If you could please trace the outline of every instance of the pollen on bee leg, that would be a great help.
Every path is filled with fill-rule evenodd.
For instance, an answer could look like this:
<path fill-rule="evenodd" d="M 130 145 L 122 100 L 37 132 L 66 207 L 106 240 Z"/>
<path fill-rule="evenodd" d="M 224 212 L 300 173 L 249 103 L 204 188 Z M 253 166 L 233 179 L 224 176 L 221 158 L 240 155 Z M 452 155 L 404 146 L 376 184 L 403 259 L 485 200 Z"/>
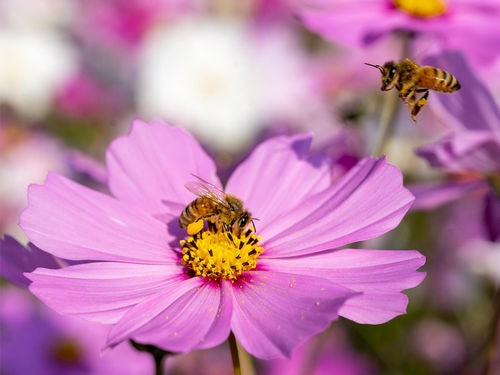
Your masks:
<path fill-rule="evenodd" d="M 422 98 L 417 101 L 417 106 L 422 107 L 426 105 L 427 100 L 424 98 Z"/>
<path fill-rule="evenodd" d="M 193 235 L 199 232 L 203 229 L 204 225 L 204 220 L 200 219 L 201 220 L 197 220 L 189 224 L 188 225 L 186 229 L 187 233 L 192 236 Z"/>
<path fill-rule="evenodd" d="M 199 232 L 193 236 L 188 236 L 185 240 L 181 240 L 180 244 L 182 248 L 182 263 L 194 272 L 194 275 L 209 278 L 213 280 L 227 279 L 235 282 L 242 273 L 254 269 L 256 266 L 258 257 L 264 251 L 263 247 L 259 245 L 260 237 L 255 234 L 253 230 L 248 230 L 239 236 L 225 230 L 217 230 L 216 225 L 208 225 L 208 228 Z"/>

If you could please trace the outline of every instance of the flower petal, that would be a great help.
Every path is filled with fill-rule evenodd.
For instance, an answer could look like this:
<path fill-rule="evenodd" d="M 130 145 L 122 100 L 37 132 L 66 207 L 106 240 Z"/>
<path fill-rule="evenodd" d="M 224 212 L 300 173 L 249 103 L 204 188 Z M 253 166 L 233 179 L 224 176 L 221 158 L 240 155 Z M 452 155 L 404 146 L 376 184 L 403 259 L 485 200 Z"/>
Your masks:
<path fill-rule="evenodd" d="M 88 179 L 92 182 L 98 185 L 103 186 L 107 186 L 108 176 L 108 172 L 104 164 L 99 161 L 93 159 L 82 152 L 76 150 L 72 150 L 67 156 L 67 162 L 73 171 L 74 171 L 79 175 L 81 175 Z"/>
<path fill-rule="evenodd" d="M 116 323 L 130 308 L 151 296 L 161 292 L 169 287 L 174 288 L 185 278 L 181 274 L 179 266 L 169 265 L 151 265 L 108 262 L 96 262 L 71 266 L 61 269 L 53 270 L 41 268 L 36 269 L 33 273 L 25 274 L 32 282 L 29 287 L 30 291 L 52 308 L 60 313 L 65 314 L 77 315 L 88 320 L 104 323 Z"/>
<path fill-rule="evenodd" d="M 382 159 L 365 158 L 333 185 L 325 190 L 298 203 L 280 216 L 260 229 L 259 234 L 264 240 L 265 251 L 261 257 L 277 257 L 296 256 L 326 250 L 351 243 L 376 237 L 387 232 L 398 225 L 414 200 L 412 194 L 402 186 L 402 175 L 398 169 Z"/>
<path fill-rule="evenodd" d="M 406 312 L 407 297 L 400 292 L 406 289 L 415 287 L 424 279 L 425 273 L 415 271 L 425 263 L 425 257 L 416 251 L 402 251 L 351 249 L 344 249 L 299 257 L 275 259 L 263 259 L 259 264 L 266 269 L 307 275 L 311 274 L 325 278 L 334 283 L 362 293 L 351 298 L 340 308 L 339 315 L 360 323 L 378 324 L 383 323 Z"/>
<path fill-rule="evenodd" d="M 219 285 L 205 281 L 200 278 L 190 278 L 177 285 L 172 285 L 130 310 L 111 331 L 108 340 L 108 345 L 113 346 L 128 338 L 132 337 L 140 342 L 155 345 L 169 351 L 186 351 L 216 346 L 225 340 L 229 335 L 232 306 L 232 300 L 223 294 Z"/>
<path fill-rule="evenodd" d="M 259 221 L 260 226 L 264 226 L 276 216 L 290 207 L 290 202 L 302 199 L 306 196 L 322 190 L 329 186 L 331 182 L 330 166 L 325 158 L 309 156 L 309 149 L 312 135 L 303 134 L 292 137 L 275 137 L 259 145 L 253 152 L 233 173 L 227 184 L 226 191 L 236 195 L 244 201 L 245 205 Z"/>
<path fill-rule="evenodd" d="M 419 183 L 408 187 L 415 197 L 415 202 L 412 207 L 412 211 L 419 210 L 431 210 L 461 198 L 471 193 L 475 193 L 485 191 L 488 187 L 486 182 L 481 180 L 475 180 L 471 181 L 454 181 L 435 183 Z"/>
<path fill-rule="evenodd" d="M 181 204 L 181 209 L 196 197 L 184 187 L 184 183 L 194 179 L 193 174 L 219 186 L 220 182 L 216 176 L 216 167 L 213 161 L 190 134 L 181 128 L 173 127 L 161 122 L 155 122 L 147 123 L 136 120 L 129 135 L 119 138 L 112 143 L 108 150 L 107 157 L 107 164 L 109 171 L 109 186 L 113 194 L 121 200 L 130 203 L 138 204 L 149 212 L 155 214 L 159 214 L 165 211 L 166 207 L 162 202 L 167 199 Z"/>
<path fill-rule="evenodd" d="M 262 359 L 267 359 L 290 356 L 292 350 L 311 336 L 327 328 L 330 322 L 337 318 L 339 309 L 346 299 L 354 295 L 353 291 L 332 283 L 325 279 L 307 275 L 299 275 L 290 273 L 259 271 L 253 271 L 246 280 L 242 279 L 239 283 L 225 290 L 233 294 L 233 315 L 231 323 L 231 328 L 240 344 L 251 354 Z"/>
<path fill-rule="evenodd" d="M 462 130 L 444 138 L 434 144 L 424 146 L 418 149 L 417 154 L 427 160 L 433 167 L 439 167 L 451 172 L 477 171 L 483 173 L 494 173 L 500 169 L 500 139 L 498 135 L 493 132 L 487 131 L 474 131 Z"/>
<path fill-rule="evenodd" d="M 21 217 L 21 226 L 31 240 L 35 245 L 52 254 L 65 259 L 82 260 L 93 260 L 136 261 L 140 263 L 153 263 L 176 262 L 175 254 L 169 250 L 168 244 L 170 240 L 165 225 L 133 205 L 122 203 L 104 194 L 94 191 L 56 174 L 50 173 L 43 185 L 31 185 L 29 189 L 29 205 Z"/>
<path fill-rule="evenodd" d="M 314 1 L 307 1 L 300 11 L 299 16 L 301 21 L 309 28 L 329 40 L 350 46 L 361 46 L 368 42 L 372 42 L 376 38 L 391 31 L 402 23 L 401 17 L 396 13 L 392 13 L 387 12 L 387 7 L 383 2 L 375 0 L 361 1 L 363 2 L 312 0 Z M 384 22 L 373 22 L 378 19 L 384 19 Z M 370 25 L 369 29 L 366 25 Z"/>

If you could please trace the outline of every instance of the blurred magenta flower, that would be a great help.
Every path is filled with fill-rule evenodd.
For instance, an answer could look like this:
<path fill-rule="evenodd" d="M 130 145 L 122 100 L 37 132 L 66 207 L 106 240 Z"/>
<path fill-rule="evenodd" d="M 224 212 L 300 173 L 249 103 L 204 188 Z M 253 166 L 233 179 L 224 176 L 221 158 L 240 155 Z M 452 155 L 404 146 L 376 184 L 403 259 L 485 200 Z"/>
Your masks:
<path fill-rule="evenodd" d="M 196 7 L 189 0 L 154 0 L 145 2 L 138 0 L 113 0 L 105 2 L 93 0 L 78 1 L 80 8 L 80 16 L 76 25 L 76 33 L 84 40 L 105 45 L 111 48 L 120 49 L 131 52 L 140 47 L 145 33 L 159 22 L 172 19 Z"/>
<path fill-rule="evenodd" d="M 369 0 L 358 1 L 338 0 L 299 0 L 300 6 L 298 10 L 299 16 L 306 26 L 328 39 L 349 46 L 362 46 L 369 44 L 390 33 L 400 31 L 414 33 L 418 36 L 431 37 L 443 47 L 450 48 L 459 48 L 466 51 L 468 56 L 483 62 L 495 59 L 500 51 L 500 25 L 498 21 L 500 14 L 500 3 L 495 0 Z"/>
<path fill-rule="evenodd" d="M 451 174 L 453 178 L 449 181 L 434 186 L 422 185 L 412 189 L 417 196 L 416 208 L 432 208 L 455 199 L 474 192 L 485 195 L 485 203 L 484 222 L 489 234 L 490 239 L 494 241 L 500 238 L 500 201 L 498 189 L 500 178 L 500 109 L 486 86 L 477 79 L 461 54 L 451 52 L 428 59 L 427 63 L 438 66 L 446 66 L 456 73 L 464 88 L 459 92 L 449 96 L 437 95 L 433 99 L 436 112 L 443 117 L 445 121 L 450 127 L 449 133 L 436 143 L 422 147 L 418 150 L 418 154 L 427 160 L 431 165 Z"/>
<path fill-rule="evenodd" d="M 185 351 L 213 347 L 227 339 L 231 330 L 247 352 L 264 359 L 290 355 L 291 350 L 311 336 L 323 330 L 339 315 L 361 323 L 380 324 L 404 313 L 408 300 L 400 291 L 417 286 L 425 275 L 416 271 L 426 260 L 418 251 L 393 251 L 338 248 L 383 234 L 397 226 L 413 202 L 413 196 L 402 185 L 402 173 L 383 159 L 366 158 L 332 185 L 328 158 L 309 154 L 311 135 L 273 138 L 263 143 L 233 172 L 225 189 L 240 198 L 257 219 L 257 236 L 251 229 L 229 242 L 222 232 L 203 231 L 201 236 L 189 237 L 178 227 L 178 217 L 185 206 L 196 197 L 184 187 L 196 175 L 220 187 L 214 163 L 191 135 L 182 129 L 155 122 L 149 124 L 136 120 L 130 134 L 113 142 L 107 153 L 108 180 L 111 196 L 94 191 L 56 174 L 49 174 L 44 184 L 31 186 L 29 193 L 29 206 L 21 218 L 21 225 L 34 245 L 58 257 L 87 262 L 56 270 L 39 268 L 27 276 L 33 281 L 29 289 L 47 304 L 59 312 L 113 325 L 106 342 L 110 348 L 130 338 L 171 351 Z"/>
<path fill-rule="evenodd" d="M 0 373 L 12 375 L 54 375 L 99 374 L 103 375 L 126 374 L 136 375 L 153 373 L 153 362 L 147 354 L 134 351 L 131 346 L 123 345 L 115 351 L 101 354 L 98 343 L 105 339 L 107 327 L 87 322 L 71 317 L 63 317 L 55 313 L 41 304 L 25 291 L 11 286 L 3 285 L 0 289 L 0 326 L 2 334 L 0 336 Z"/>
<path fill-rule="evenodd" d="M 278 359 L 265 362 L 262 374 L 267 375 L 329 375 L 333 374 L 346 375 L 372 375 L 376 374 L 374 363 L 370 362 L 364 355 L 356 351 L 350 347 L 346 333 L 342 330 L 340 326 L 336 326 L 334 329 L 330 329 L 322 334 L 317 336 L 310 340 L 305 344 L 296 349 L 290 359 Z"/>
<path fill-rule="evenodd" d="M 38 267 L 51 268 L 58 268 L 60 267 L 55 257 L 39 249 L 31 243 L 26 246 L 24 246 L 11 236 L 5 236 L 5 238 L 0 238 L 0 255 L 1 261 L 0 276 L 10 282 L 22 287 L 27 287 L 30 282 L 24 275 L 25 272 L 31 272 Z"/>
<path fill-rule="evenodd" d="M 80 69 L 67 79 L 65 83 L 57 91 L 54 100 L 55 109 L 67 116 L 73 117 L 94 118 L 103 118 L 110 117 L 117 113 L 122 113 L 127 105 L 127 99 L 123 89 L 117 85 L 113 85 L 98 78 L 96 74 Z"/>

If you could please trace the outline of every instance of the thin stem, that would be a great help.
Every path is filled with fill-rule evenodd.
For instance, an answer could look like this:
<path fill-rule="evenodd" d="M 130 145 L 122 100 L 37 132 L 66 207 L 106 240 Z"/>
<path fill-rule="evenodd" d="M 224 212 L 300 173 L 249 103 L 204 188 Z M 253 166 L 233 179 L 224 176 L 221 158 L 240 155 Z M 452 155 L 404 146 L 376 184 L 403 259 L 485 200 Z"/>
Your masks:
<path fill-rule="evenodd" d="M 495 292 L 494 303 L 494 313 L 492 318 L 490 331 L 491 333 L 489 337 L 488 337 L 484 346 L 486 353 L 486 360 L 485 365 L 483 369 L 482 374 L 487 375 L 493 375 L 495 372 L 495 363 L 500 360 L 500 352 L 497 346 L 500 336 L 500 290 L 498 287 Z"/>
<path fill-rule="evenodd" d="M 373 148 L 372 154 L 376 156 L 381 156 L 385 148 L 388 139 L 395 125 L 400 106 L 399 103 L 399 96 L 394 93 L 385 95 L 380 118 L 378 130 Z M 410 49 L 410 43 L 413 38 L 413 33 L 401 33 L 402 43 L 402 50 L 401 54 L 403 58 L 407 57 Z"/>
<path fill-rule="evenodd" d="M 382 107 L 382 111 L 380 117 L 378 131 L 376 135 L 376 142 L 375 142 L 372 154 L 376 156 L 381 156 L 385 148 L 390 134 L 395 123 L 395 119 L 396 119 L 399 112 L 399 96 L 395 93 L 387 93 L 384 98 L 384 102 Z"/>
<path fill-rule="evenodd" d="M 231 354 L 233 366 L 233 374 L 236 375 L 241 375 L 241 368 L 236 339 L 233 333 L 231 331 L 229 338 L 229 343 Z"/>
<path fill-rule="evenodd" d="M 462 374 L 467 374 L 477 370 L 480 375 L 492 375 L 496 374 L 497 364 L 500 358 L 500 353 L 498 347 L 498 342 L 500 338 L 500 288 L 497 287 L 494 293 L 493 302 L 493 308 L 494 310 L 488 327 L 486 331 L 487 333 L 482 341 L 476 347 L 469 350 L 469 354 L 459 363 L 456 366 L 446 373 L 451 375 Z"/>
<path fill-rule="evenodd" d="M 164 375 L 164 363 L 167 356 L 171 354 L 171 353 L 163 350 L 153 345 L 143 344 L 137 342 L 133 340 L 129 340 L 131 344 L 136 350 L 145 352 L 149 353 L 153 357 L 155 365 L 155 375 Z"/>
<path fill-rule="evenodd" d="M 159 356 L 154 356 L 155 368 L 155 375 L 163 375 L 164 373 L 164 364 L 166 357 L 165 355 L 161 355 Z"/>

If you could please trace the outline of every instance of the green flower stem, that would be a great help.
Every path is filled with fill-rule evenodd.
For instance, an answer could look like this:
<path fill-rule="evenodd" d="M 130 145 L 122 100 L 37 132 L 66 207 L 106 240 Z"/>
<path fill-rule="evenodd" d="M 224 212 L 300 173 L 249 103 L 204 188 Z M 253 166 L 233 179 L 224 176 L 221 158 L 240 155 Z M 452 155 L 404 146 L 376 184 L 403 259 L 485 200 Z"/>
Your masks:
<path fill-rule="evenodd" d="M 238 346 L 234 334 L 231 332 L 228 340 L 230 348 L 233 366 L 233 374 L 236 375 L 240 375 L 242 374 L 241 370 L 240 357 L 239 359 Z"/>
<path fill-rule="evenodd" d="M 155 365 L 155 375 L 164 375 L 164 364 L 165 360 L 168 355 L 172 354 L 171 352 L 165 351 L 153 345 L 143 344 L 137 342 L 133 340 L 129 340 L 132 346 L 138 351 L 147 352 L 153 357 Z"/>
<path fill-rule="evenodd" d="M 498 346 L 497 346 L 500 341 L 500 288 L 497 288 L 495 294 L 493 301 L 493 305 L 494 311 L 491 321 L 490 326 L 490 335 L 486 339 L 484 346 L 484 350 L 486 358 L 485 364 L 481 374 L 490 375 L 494 375 L 498 369 L 497 366 L 498 361 L 500 361 L 500 352 Z"/>

